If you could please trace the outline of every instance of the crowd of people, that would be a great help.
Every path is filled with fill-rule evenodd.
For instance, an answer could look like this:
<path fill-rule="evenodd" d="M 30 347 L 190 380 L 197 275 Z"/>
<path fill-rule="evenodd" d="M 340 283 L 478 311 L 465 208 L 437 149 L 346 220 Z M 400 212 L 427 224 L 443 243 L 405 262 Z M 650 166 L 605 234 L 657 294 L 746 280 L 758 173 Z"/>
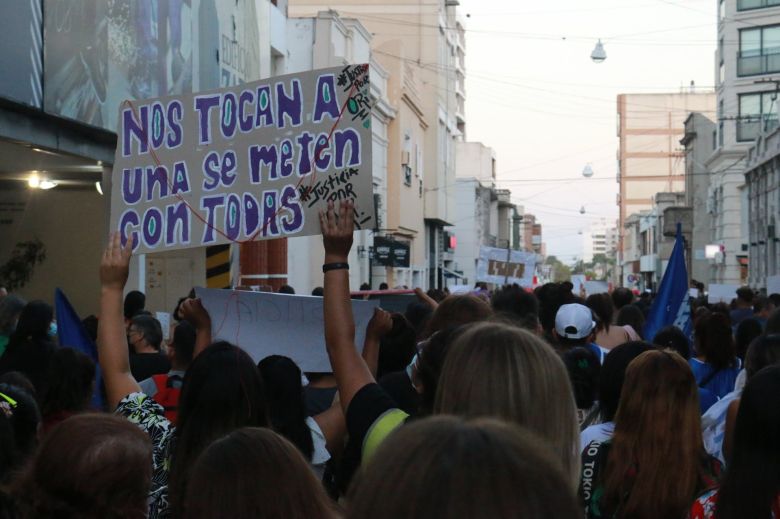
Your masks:
<path fill-rule="evenodd" d="M 352 205 L 348 202 L 320 214 L 324 246 L 323 282 L 324 334 L 331 371 L 305 374 L 284 352 L 256 360 L 235 344 L 213 340 L 211 317 L 193 293 L 178 302 L 169 339 L 146 307 L 142 292 L 125 292 L 132 247 L 113 234 L 100 261 L 100 314 L 83 322 L 97 344 L 97 359 L 58 342 L 52 306 L 7 294 L 0 303 L 0 518 L 267 518 L 346 519 L 523 517 L 528 518 L 780 518 L 780 332 L 780 295 L 761 296 L 744 287 L 731 305 L 692 301 L 693 338 L 672 325 L 646 337 L 644 321 L 652 302 L 624 288 L 587 297 L 573 292 L 571 283 L 548 283 L 530 292 L 516 285 L 498 287 L 488 297 L 417 291 L 419 300 L 401 314 L 377 309 L 367 327 L 364 344 L 357 345 L 347 269 L 353 234 Z"/>

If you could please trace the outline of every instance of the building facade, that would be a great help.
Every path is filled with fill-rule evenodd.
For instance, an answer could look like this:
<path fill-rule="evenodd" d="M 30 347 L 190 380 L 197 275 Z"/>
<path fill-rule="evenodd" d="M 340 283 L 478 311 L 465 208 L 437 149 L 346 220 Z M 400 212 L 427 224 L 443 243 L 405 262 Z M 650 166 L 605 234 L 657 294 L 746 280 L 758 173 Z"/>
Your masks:
<path fill-rule="evenodd" d="M 755 145 L 747 152 L 745 177 L 748 204 L 750 260 L 748 282 L 755 289 L 767 289 L 767 277 L 780 275 L 780 232 L 777 227 L 780 222 L 780 130 L 776 130 L 770 134 L 759 137 Z"/>
<path fill-rule="evenodd" d="M 770 81 L 780 70 L 780 7 L 774 1 L 760 0 L 718 0 L 718 23 L 715 79 L 717 98 L 717 127 L 714 153 L 704 162 L 710 174 L 710 187 L 708 201 L 712 216 L 711 243 L 721 246 L 723 253 L 711 267 L 710 278 L 713 282 L 743 284 L 748 280 L 749 247 L 748 236 L 748 194 L 745 188 L 745 160 L 747 151 L 758 136 L 777 127 L 776 84 Z"/>
<path fill-rule="evenodd" d="M 394 176 L 399 175 L 406 183 L 414 154 L 419 177 L 412 176 L 410 186 L 423 192 L 415 198 L 405 194 L 405 187 L 399 188 L 398 216 L 394 215 L 394 207 L 388 206 L 388 222 L 401 220 L 407 211 L 416 211 L 413 206 L 420 206 L 423 212 L 424 268 L 422 273 L 425 278 L 419 285 L 426 287 L 442 287 L 446 277 L 454 275 L 454 256 L 449 248 L 446 228 L 452 225 L 456 217 L 455 144 L 463 139 L 466 130 L 464 110 L 465 93 L 464 82 L 465 33 L 462 20 L 457 13 L 457 2 L 442 0 L 435 2 L 410 2 L 406 0 L 344 0 L 338 4 L 339 16 L 358 19 L 372 35 L 371 45 L 374 57 L 393 77 L 393 71 L 403 69 L 405 77 L 414 77 L 415 86 L 403 84 L 403 89 L 388 88 L 390 104 L 401 112 L 400 104 L 408 100 L 415 108 L 410 110 L 421 117 L 424 136 L 419 156 L 414 148 L 407 150 L 403 141 L 398 144 L 399 170 L 393 170 L 393 137 L 389 138 L 388 186 L 392 185 Z M 334 5 L 326 0 L 294 0 L 289 3 L 290 17 L 311 17 Z M 417 132 L 416 126 L 410 122 L 401 131 Z"/>
<path fill-rule="evenodd" d="M 618 200 L 621 243 L 625 235 L 625 225 L 629 216 L 651 208 L 653 196 L 660 192 L 682 192 L 685 188 L 685 175 L 684 154 L 679 143 L 685 132 L 684 123 L 690 112 L 715 114 L 715 95 L 711 93 L 680 93 L 676 94 L 620 94 L 617 99 L 619 149 L 617 180 L 620 186 Z M 626 262 L 625 258 L 619 258 L 620 265 Z M 622 278 L 634 272 L 624 272 Z M 623 250 L 622 244 L 617 250 Z"/>
<path fill-rule="evenodd" d="M 706 283 L 713 282 L 711 278 L 714 269 L 710 264 L 714 261 L 706 257 L 706 246 L 710 243 L 712 224 L 711 206 L 707 203 L 710 190 L 710 176 L 704 163 L 714 150 L 714 141 L 713 137 L 717 126 L 710 116 L 695 112 L 689 115 L 685 122 L 685 134 L 680 143 L 684 148 L 685 158 L 685 206 L 692 209 L 691 252 L 687 258 L 688 275 L 694 280 Z"/>

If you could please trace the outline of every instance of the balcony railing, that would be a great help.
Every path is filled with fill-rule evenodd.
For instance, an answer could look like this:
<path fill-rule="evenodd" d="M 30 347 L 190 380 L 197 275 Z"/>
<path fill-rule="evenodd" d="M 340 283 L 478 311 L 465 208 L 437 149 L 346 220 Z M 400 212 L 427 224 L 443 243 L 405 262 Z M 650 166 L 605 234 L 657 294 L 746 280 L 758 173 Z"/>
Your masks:
<path fill-rule="evenodd" d="M 753 141 L 763 132 L 768 132 L 778 127 L 778 120 L 776 115 L 769 117 L 762 117 L 758 116 L 752 117 L 744 117 L 738 120 L 737 121 L 737 141 Z"/>
<path fill-rule="evenodd" d="M 737 72 L 738 76 L 748 76 L 780 72 L 780 48 L 763 49 L 760 53 L 756 51 L 738 52 L 737 59 Z"/>
<path fill-rule="evenodd" d="M 780 6 L 780 0 L 737 0 L 737 10 L 740 11 L 763 8 L 767 7 Z"/>

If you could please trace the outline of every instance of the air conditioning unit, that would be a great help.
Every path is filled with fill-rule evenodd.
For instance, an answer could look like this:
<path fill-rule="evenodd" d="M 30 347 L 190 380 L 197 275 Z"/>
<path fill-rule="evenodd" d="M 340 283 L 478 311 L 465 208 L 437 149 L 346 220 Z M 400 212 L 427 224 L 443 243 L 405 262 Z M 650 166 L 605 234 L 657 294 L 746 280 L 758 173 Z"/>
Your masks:
<path fill-rule="evenodd" d="M 410 161 L 410 155 L 409 151 L 402 151 L 401 158 L 401 164 L 404 165 L 409 165 Z"/>

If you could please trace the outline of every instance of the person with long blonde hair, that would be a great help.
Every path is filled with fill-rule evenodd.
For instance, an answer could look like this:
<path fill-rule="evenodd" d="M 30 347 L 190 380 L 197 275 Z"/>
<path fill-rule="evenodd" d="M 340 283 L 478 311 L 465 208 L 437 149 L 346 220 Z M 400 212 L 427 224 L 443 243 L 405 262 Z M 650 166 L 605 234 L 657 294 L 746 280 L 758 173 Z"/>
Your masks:
<path fill-rule="evenodd" d="M 588 518 L 616 518 L 655 519 L 684 517 L 694 498 L 702 491 L 715 485 L 721 471 L 720 462 L 705 453 L 702 441 L 697 386 L 691 369 L 681 355 L 667 350 L 656 350 L 642 353 L 628 367 L 615 420 L 614 438 L 605 442 L 591 442 L 583 453 L 581 491 Z"/>

